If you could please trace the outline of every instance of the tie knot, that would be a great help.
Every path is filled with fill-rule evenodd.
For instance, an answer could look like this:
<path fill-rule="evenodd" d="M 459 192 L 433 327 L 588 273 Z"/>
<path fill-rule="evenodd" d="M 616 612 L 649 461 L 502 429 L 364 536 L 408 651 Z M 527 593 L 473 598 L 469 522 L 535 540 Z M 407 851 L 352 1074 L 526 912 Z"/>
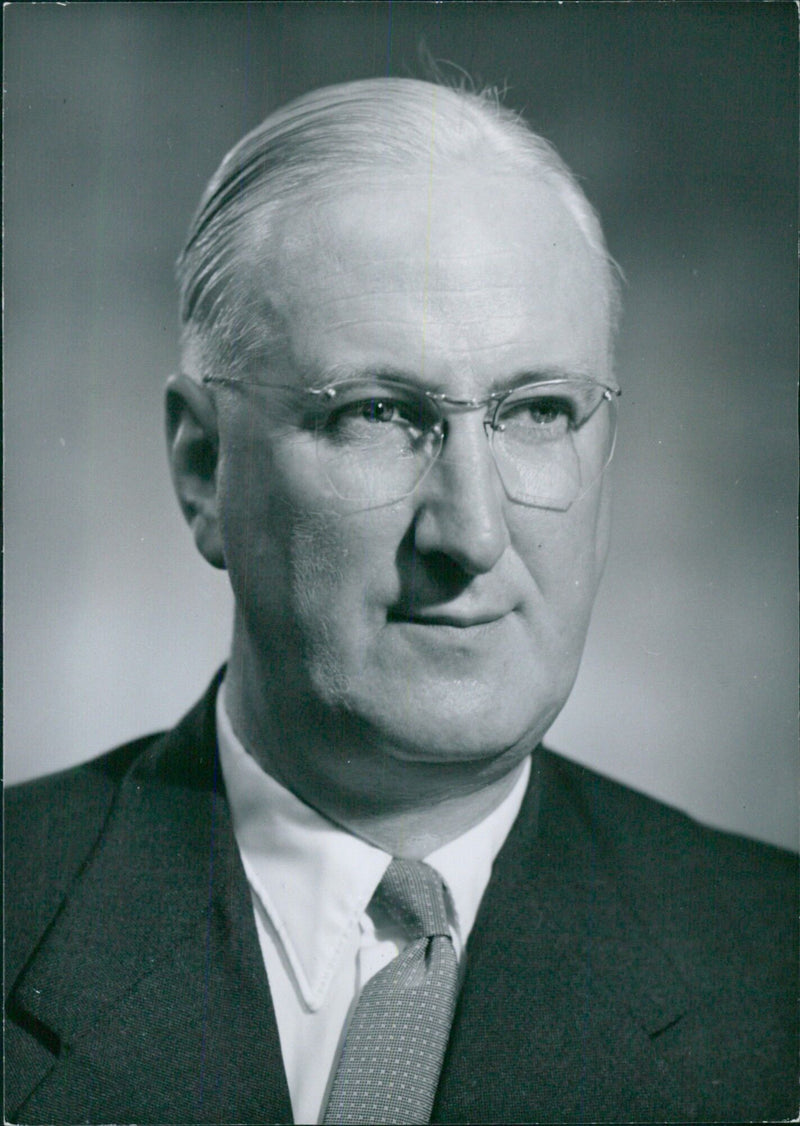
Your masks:
<path fill-rule="evenodd" d="M 421 861 L 400 859 L 393 859 L 375 893 L 375 901 L 403 926 L 411 938 L 450 936 L 444 892 L 445 886 L 443 879 L 433 868 Z"/>

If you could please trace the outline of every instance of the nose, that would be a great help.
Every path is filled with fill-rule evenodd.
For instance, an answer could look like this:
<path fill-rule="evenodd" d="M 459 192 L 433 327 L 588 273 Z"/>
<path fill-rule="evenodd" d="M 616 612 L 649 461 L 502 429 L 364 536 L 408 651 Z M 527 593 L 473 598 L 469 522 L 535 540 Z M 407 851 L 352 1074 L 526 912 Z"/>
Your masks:
<path fill-rule="evenodd" d="M 415 549 L 422 554 L 442 553 L 453 559 L 467 574 L 474 575 L 490 571 L 502 556 L 510 541 L 505 515 L 505 494 L 487 439 L 482 419 L 473 415 L 448 420 L 443 450 L 417 491 L 419 505 L 414 528 Z"/>

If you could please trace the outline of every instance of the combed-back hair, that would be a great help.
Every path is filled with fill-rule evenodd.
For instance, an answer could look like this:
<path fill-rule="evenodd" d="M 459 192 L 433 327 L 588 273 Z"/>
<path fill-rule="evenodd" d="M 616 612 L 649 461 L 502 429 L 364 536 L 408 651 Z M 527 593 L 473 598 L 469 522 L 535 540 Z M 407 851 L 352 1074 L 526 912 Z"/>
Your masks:
<path fill-rule="evenodd" d="M 547 182 L 555 189 L 584 236 L 599 267 L 600 299 L 606 303 L 610 347 L 618 319 L 619 285 L 616 266 L 609 254 L 598 218 L 572 173 L 552 146 L 531 130 L 522 117 L 502 105 L 496 89 L 478 92 L 410 78 L 374 78 L 325 87 L 303 95 L 273 112 L 227 154 L 204 192 L 176 267 L 180 286 L 184 370 L 195 377 L 245 372 L 256 357 L 263 358 L 273 331 L 268 300 L 257 292 L 244 264 L 250 219 L 257 210 L 264 253 L 274 261 L 280 216 L 323 200 L 337 185 L 352 185 L 393 168 L 437 173 L 468 166 L 520 173 Z"/>

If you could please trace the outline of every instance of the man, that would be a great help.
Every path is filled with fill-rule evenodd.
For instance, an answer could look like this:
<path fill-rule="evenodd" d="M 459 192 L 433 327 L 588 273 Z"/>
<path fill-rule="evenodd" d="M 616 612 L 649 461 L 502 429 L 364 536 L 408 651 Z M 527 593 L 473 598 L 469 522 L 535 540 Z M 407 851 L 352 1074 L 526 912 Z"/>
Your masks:
<path fill-rule="evenodd" d="M 179 264 L 183 303 L 182 371 L 167 384 L 167 433 L 175 489 L 201 554 L 229 574 L 236 605 L 230 662 L 199 705 L 172 733 L 126 746 L 95 762 L 15 791 L 9 800 L 8 1117 L 17 1122 L 299 1122 L 737 1120 L 794 1114 L 794 867 L 788 854 L 719 833 L 543 750 L 540 742 L 571 691 L 606 554 L 617 391 L 612 358 L 617 299 L 613 269 L 593 210 L 555 152 L 491 99 L 408 80 L 372 80 L 319 90 L 276 112 L 231 152 L 206 190 Z"/>

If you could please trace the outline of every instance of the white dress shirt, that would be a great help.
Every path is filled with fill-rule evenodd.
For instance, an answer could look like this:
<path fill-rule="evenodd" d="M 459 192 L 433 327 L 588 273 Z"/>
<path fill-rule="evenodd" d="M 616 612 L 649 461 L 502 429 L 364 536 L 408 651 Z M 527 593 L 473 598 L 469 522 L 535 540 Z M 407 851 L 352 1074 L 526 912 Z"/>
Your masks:
<path fill-rule="evenodd" d="M 322 1117 L 349 1015 L 365 983 L 406 947 L 406 937 L 384 919 L 373 920 L 367 908 L 392 856 L 339 827 L 315 811 L 262 770 L 236 737 L 225 707 L 223 683 L 218 695 L 216 717 L 221 766 L 230 804 L 236 840 L 252 895 L 257 932 L 271 991 L 295 1123 L 317 1123 Z M 491 873 L 492 865 L 520 809 L 531 768 L 528 758 L 510 794 L 484 820 L 424 859 L 442 875 L 450 892 L 448 911 L 455 950 L 461 958 Z"/>

